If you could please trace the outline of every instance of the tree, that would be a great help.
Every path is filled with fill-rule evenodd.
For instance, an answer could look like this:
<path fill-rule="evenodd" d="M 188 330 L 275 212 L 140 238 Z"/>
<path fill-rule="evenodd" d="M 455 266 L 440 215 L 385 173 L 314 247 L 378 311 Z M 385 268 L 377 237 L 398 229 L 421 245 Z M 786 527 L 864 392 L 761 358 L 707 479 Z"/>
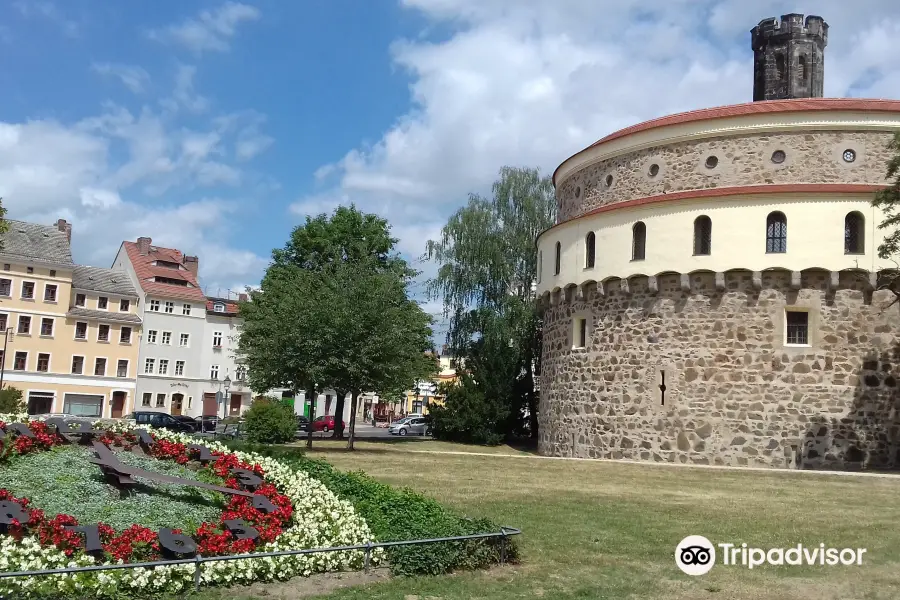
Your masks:
<path fill-rule="evenodd" d="M 503 167 L 500 172 L 500 179 L 493 184 L 491 199 L 470 195 L 469 203 L 454 214 L 442 230 L 440 239 L 427 242 L 427 257 L 440 265 L 437 275 L 427 284 L 431 299 L 442 299 L 450 325 L 447 340 L 455 356 L 466 359 L 491 355 L 496 368 L 483 370 L 474 382 L 487 398 L 501 402 L 509 408 L 503 427 L 507 433 L 514 433 L 523 427 L 523 415 L 528 414 L 530 435 L 537 437 L 537 395 L 535 391 L 535 377 L 540 371 L 541 324 L 533 290 L 537 274 L 537 259 L 534 245 L 537 235 L 554 224 L 557 210 L 552 180 L 535 169 Z"/>
<path fill-rule="evenodd" d="M 23 392 L 19 389 L 7 386 L 0 391 L 0 414 L 14 414 L 24 412 L 26 408 L 23 398 Z"/>
<path fill-rule="evenodd" d="M 895 153 L 888 163 L 885 179 L 893 179 L 889 186 L 877 192 L 871 204 L 881 209 L 886 216 L 879 225 L 879 229 L 888 229 L 892 230 L 884 239 L 878 247 L 878 254 L 881 259 L 888 259 L 897 255 L 900 250 L 900 214 L 898 210 L 900 206 L 900 133 L 896 133 L 887 147 Z"/>
<path fill-rule="evenodd" d="M 293 440 L 296 429 L 296 419 L 290 406 L 278 401 L 273 401 L 265 398 L 253 402 L 244 416 L 248 441 L 255 443 L 285 443 Z"/>

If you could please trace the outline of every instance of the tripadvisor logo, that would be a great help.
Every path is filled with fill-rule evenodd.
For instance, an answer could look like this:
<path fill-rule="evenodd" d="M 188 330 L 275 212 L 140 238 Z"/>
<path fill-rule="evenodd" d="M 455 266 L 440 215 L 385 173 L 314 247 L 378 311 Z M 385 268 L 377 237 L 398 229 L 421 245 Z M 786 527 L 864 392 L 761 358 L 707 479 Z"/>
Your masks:
<path fill-rule="evenodd" d="M 759 548 L 750 547 L 745 543 L 738 545 L 730 543 L 720 543 L 715 545 L 703 536 L 692 535 L 683 539 L 677 546 L 675 552 L 675 564 L 686 574 L 696 576 L 708 573 L 716 563 L 717 547 L 721 558 L 720 564 L 727 566 L 741 566 L 750 569 L 764 565 L 814 566 L 861 565 L 863 556 L 867 550 L 862 548 L 839 548 L 826 547 L 824 543 L 811 547 L 800 544 L 787 548 L 773 548 L 766 550 Z"/>

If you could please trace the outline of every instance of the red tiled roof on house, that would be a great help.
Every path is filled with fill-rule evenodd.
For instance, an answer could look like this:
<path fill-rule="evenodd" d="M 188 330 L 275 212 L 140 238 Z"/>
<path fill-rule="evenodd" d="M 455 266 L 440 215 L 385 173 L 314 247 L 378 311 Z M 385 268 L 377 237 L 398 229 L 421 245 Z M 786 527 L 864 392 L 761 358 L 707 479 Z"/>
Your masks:
<path fill-rule="evenodd" d="M 129 259 L 135 270 L 141 287 L 147 294 L 168 298 L 205 302 L 206 298 L 200 288 L 197 278 L 198 258 L 194 256 L 185 256 L 180 250 L 153 246 L 151 238 L 141 237 L 137 242 L 123 241 Z M 157 281 L 157 277 L 167 279 L 173 282 Z M 181 284 L 175 282 L 185 282 Z"/>
<path fill-rule="evenodd" d="M 207 312 L 216 315 L 227 317 L 239 315 L 239 307 L 236 302 L 222 298 L 208 297 L 206 303 L 206 308 Z M 216 311 L 215 307 L 217 304 L 222 306 L 223 310 Z"/>

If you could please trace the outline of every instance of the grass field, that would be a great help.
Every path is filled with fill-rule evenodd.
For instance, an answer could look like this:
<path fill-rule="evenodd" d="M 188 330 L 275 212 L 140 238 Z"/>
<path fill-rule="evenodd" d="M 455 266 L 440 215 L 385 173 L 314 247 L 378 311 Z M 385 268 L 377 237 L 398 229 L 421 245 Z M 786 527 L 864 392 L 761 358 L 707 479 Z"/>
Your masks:
<path fill-rule="evenodd" d="M 503 447 L 490 450 L 495 456 L 425 453 L 421 450 L 483 451 L 439 442 L 391 443 L 362 442 L 354 453 L 344 451 L 341 444 L 319 442 L 312 455 L 324 457 L 343 470 L 362 470 L 387 483 L 410 487 L 440 500 L 469 516 L 486 516 L 501 524 L 521 528 L 522 563 L 479 573 L 462 573 L 436 578 L 396 579 L 329 593 L 328 600 L 403 599 L 417 596 L 419 600 L 506 600 L 526 598 L 579 599 L 661 598 L 683 600 L 700 598 L 763 600 L 884 599 L 900 597 L 900 479 L 676 468 L 593 461 L 561 461 L 527 457 L 520 451 Z M 676 543 L 689 534 L 703 535 L 715 543 L 728 542 L 764 548 L 787 547 L 798 545 L 867 548 L 862 566 L 761 567 L 754 570 L 718 565 L 706 576 L 690 577 L 680 573 L 673 560 Z"/>

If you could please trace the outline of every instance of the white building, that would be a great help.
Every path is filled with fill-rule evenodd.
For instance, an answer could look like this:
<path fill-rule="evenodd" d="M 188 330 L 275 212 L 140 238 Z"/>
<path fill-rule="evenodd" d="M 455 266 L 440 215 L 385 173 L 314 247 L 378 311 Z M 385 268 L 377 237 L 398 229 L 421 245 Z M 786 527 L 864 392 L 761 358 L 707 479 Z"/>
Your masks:
<path fill-rule="evenodd" d="M 227 408 L 218 407 L 218 414 L 222 415 L 227 411 L 227 416 L 236 416 L 243 413 L 249 406 L 252 400 L 252 394 L 247 382 L 246 367 L 237 360 L 236 354 L 242 322 L 239 315 L 237 302 L 226 298 L 209 297 L 206 301 L 205 310 L 205 325 L 201 350 L 201 363 L 206 370 L 208 380 L 218 386 L 220 381 L 223 389 L 226 379 L 230 381 Z M 204 395 L 205 414 L 211 414 L 209 400 Z M 239 300 L 245 301 L 247 296 L 240 293 Z"/>
<path fill-rule="evenodd" d="M 114 261 L 114 267 L 123 269 L 132 280 L 140 295 L 140 308 L 144 325 L 140 343 L 135 410 L 153 410 L 178 415 L 222 414 L 224 408 L 217 404 L 216 391 L 224 391 L 225 371 L 213 372 L 205 347 L 212 344 L 212 333 L 207 337 L 207 299 L 200 288 L 197 278 L 199 259 L 194 256 L 186 256 L 178 250 L 153 246 L 151 238 L 141 237 L 135 242 L 124 241 Z M 236 390 L 226 405 L 233 405 L 235 395 L 238 407 L 249 403 L 249 390 Z"/>

